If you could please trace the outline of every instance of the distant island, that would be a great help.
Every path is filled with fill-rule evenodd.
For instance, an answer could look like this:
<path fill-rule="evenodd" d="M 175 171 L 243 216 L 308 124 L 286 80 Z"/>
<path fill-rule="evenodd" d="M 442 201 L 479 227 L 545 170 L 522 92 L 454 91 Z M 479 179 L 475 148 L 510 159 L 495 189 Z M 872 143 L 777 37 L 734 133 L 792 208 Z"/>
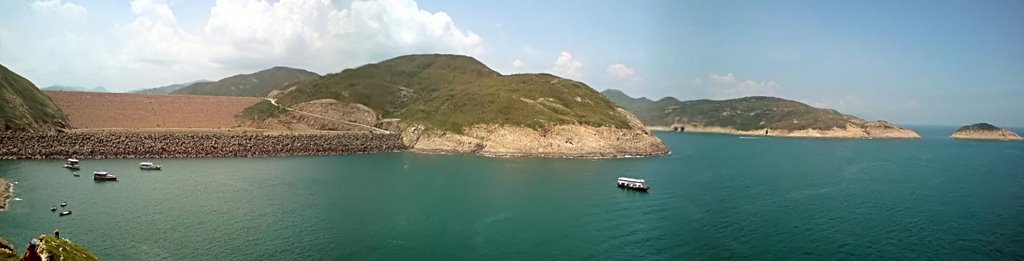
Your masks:
<path fill-rule="evenodd" d="M 207 80 L 195 80 L 197 81 L 184 82 L 186 83 L 173 84 L 159 87 L 140 89 L 129 91 L 129 93 L 150 94 L 167 94 L 189 86 L 198 83 L 211 82 Z"/>
<path fill-rule="evenodd" d="M 87 87 L 75 86 L 52 85 L 41 89 L 47 91 L 61 91 L 84 92 L 110 92 L 104 87 L 100 86 L 96 86 L 91 88 Z"/>
<path fill-rule="evenodd" d="M 829 109 L 816 108 L 799 102 L 780 98 L 759 96 L 725 100 L 703 100 L 681 101 L 672 97 L 668 97 L 655 101 L 645 98 L 633 98 L 618 90 L 607 90 L 601 93 L 632 112 L 653 130 L 716 133 L 753 136 L 804 137 L 819 138 L 894 139 L 910 139 L 921 138 L 916 132 L 884 121 L 868 121 Z"/>
<path fill-rule="evenodd" d="M 1016 133 L 1007 129 L 1000 128 L 987 123 L 978 123 L 964 126 L 957 129 L 950 137 L 954 139 L 977 140 L 990 140 L 1013 141 L 1020 141 L 1024 139 Z"/>

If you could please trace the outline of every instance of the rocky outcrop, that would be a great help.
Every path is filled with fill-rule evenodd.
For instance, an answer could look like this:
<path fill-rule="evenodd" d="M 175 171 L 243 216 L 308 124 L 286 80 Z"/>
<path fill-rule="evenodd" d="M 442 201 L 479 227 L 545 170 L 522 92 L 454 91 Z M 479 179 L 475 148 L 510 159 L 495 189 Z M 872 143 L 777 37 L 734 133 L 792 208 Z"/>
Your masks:
<path fill-rule="evenodd" d="M 884 121 L 871 121 L 858 124 L 847 124 L 846 128 L 817 129 L 783 130 L 769 129 L 741 130 L 725 127 L 711 126 L 689 125 L 657 126 L 651 128 L 652 130 L 669 131 L 679 131 L 701 133 L 713 133 L 752 136 L 798 137 L 803 138 L 834 138 L 857 139 L 915 139 L 920 138 L 919 134 L 912 130 L 900 127 Z"/>
<path fill-rule="evenodd" d="M 44 158 L 59 159 L 71 157 L 86 158 L 188 158 L 211 157 L 257 157 L 311 155 L 339 155 L 395 151 L 405 149 L 398 134 L 344 133 L 216 133 L 162 132 L 70 132 L 68 133 L 0 133 L 0 159 L 40 159 Z"/>
<path fill-rule="evenodd" d="M 437 130 L 429 130 L 419 126 L 407 127 L 403 134 L 403 142 L 415 151 L 441 153 L 472 153 L 490 156 L 564 157 L 621 157 L 662 155 L 668 153 L 668 148 L 656 137 L 651 133 L 630 113 L 621 109 L 617 110 L 629 119 L 631 129 L 622 129 L 610 127 L 600 127 L 572 124 L 555 125 L 539 129 L 534 129 L 518 126 L 490 124 L 480 124 L 464 129 L 462 134 Z"/>
<path fill-rule="evenodd" d="M 13 184 L 4 179 L 0 178 L 0 211 L 6 210 L 8 205 L 8 201 L 13 197 Z"/>
<path fill-rule="evenodd" d="M 976 124 L 968 125 L 957 129 L 950 137 L 956 139 L 979 140 L 988 140 L 1011 141 L 1020 141 L 1024 139 L 1016 133 L 1007 129 L 1000 128 L 987 123 L 978 123 Z"/>

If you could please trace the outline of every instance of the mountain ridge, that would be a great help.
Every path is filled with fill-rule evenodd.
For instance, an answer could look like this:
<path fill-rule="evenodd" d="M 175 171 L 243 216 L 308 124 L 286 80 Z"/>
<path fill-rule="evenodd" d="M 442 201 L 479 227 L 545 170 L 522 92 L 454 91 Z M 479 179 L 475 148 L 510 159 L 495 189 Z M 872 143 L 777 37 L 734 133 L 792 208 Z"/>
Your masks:
<path fill-rule="evenodd" d="M 247 74 L 239 74 L 216 81 L 195 83 L 169 93 L 173 94 L 227 96 L 265 97 L 272 91 L 278 89 L 283 88 L 289 84 L 300 81 L 318 78 L 320 75 L 306 70 L 281 66 L 277 66 Z"/>

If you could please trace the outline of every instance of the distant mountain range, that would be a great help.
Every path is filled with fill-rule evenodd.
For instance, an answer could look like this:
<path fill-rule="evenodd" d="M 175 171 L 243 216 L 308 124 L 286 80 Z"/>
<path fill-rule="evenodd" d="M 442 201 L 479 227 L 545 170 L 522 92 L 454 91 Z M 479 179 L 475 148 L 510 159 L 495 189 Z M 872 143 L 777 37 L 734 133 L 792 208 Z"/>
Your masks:
<path fill-rule="evenodd" d="M 167 94 L 189 86 L 196 83 L 201 83 L 212 82 L 208 80 L 197 80 L 195 81 L 187 82 L 185 83 L 173 84 L 165 86 L 129 91 L 129 93 L 150 94 Z"/>
<path fill-rule="evenodd" d="M 86 92 L 109 92 L 105 87 L 99 86 L 94 87 L 90 88 L 88 87 L 74 86 L 52 85 L 41 89 L 47 91 L 63 91 Z"/>
<path fill-rule="evenodd" d="M 223 96 L 236 96 L 263 97 L 268 95 L 271 91 L 285 87 L 287 84 L 303 80 L 315 79 L 321 75 L 305 70 L 279 66 L 249 74 L 241 74 L 222 79 L 215 82 L 203 82 L 195 83 L 169 93 L 174 94 L 201 95 Z"/>
<path fill-rule="evenodd" d="M 49 131 L 68 127 L 67 120 L 61 109 L 53 103 L 51 99 L 27 79 L 0 65 L 0 132 L 5 131 Z"/>

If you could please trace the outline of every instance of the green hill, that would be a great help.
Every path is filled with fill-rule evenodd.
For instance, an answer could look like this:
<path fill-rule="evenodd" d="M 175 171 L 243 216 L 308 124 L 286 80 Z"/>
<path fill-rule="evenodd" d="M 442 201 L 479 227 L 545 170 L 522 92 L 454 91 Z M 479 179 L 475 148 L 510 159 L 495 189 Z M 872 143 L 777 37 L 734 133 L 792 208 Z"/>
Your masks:
<path fill-rule="evenodd" d="M 830 109 L 817 108 L 795 101 L 772 97 L 757 96 L 726 100 L 700 100 L 682 101 L 669 97 L 654 101 L 644 98 L 633 98 L 617 90 L 607 90 L 601 93 L 635 115 L 647 126 L 669 126 L 673 124 L 684 124 L 725 127 L 741 130 L 769 129 L 786 130 L 799 130 L 808 129 L 825 130 L 835 128 L 844 128 L 849 124 L 860 126 L 864 124 L 865 120 Z"/>
<path fill-rule="evenodd" d="M 554 124 L 576 123 L 597 126 L 610 126 L 620 128 L 630 128 L 626 118 L 615 110 L 616 105 L 583 83 L 561 78 L 548 74 L 531 74 L 501 75 L 472 57 L 457 55 L 408 55 L 323 76 L 318 79 L 295 83 L 296 88 L 280 96 L 278 103 L 288 105 L 320 99 L 333 99 L 344 102 L 360 103 L 373 109 L 386 118 L 399 118 L 408 123 L 418 123 L 429 127 L 461 133 L 463 128 L 477 124 L 506 124 L 531 127 L 537 129 Z"/>
<path fill-rule="evenodd" d="M 67 127 L 67 120 L 61 109 L 54 104 L 51 99 L 36 87 L 32 82 L 0 65 L 0 131 L 48 131 Z"/>
<path fill-rule="evenodd" d="M 309 71 L 286 67 L 275 67 L 268 69 L 250 74 L 242 74 L 233 76 L 214 82 L 203 82 L 195 83 L 183 88 L 170 92 L 174 94 L 202 95 L 223 96 L 237 96 L 264 97 L 273 90 L 281 88 L 290 83 L 317 78 L 319 75 Z"/>

